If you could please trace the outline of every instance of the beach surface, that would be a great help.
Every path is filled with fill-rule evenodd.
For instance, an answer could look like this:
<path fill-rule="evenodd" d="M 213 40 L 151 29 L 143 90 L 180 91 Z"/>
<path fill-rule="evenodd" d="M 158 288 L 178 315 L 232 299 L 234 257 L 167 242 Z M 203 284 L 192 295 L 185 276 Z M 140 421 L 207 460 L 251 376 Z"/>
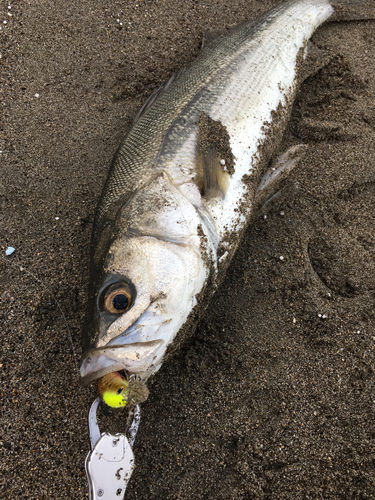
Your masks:
<path fill-rule="evenodd" d="M 313 44 L 322 52 L 323 68 L 303 82 L 279 152 L 299 144 L 307 145 L 296 167 L 281 185 L 278 199 L 257 216 L 249 227 L 221 285 L 194 334 L 151 380 L 149 400 L 142 405 L 142 418 L 134 449 L 136 465 L 125 500 L 375 499 L 375 372 L 375 24 L 374 20 L 326 24 L 313 35 Z M 96 1 L 9 0 L 0 6 L 1 43 L 0 230 L 1 405 L 0 438 L 0 499 L 57 500 L 89 498 L 84 463 L 89 447 L 86 416 L 96 395 L 96 385 L 82 389 L 78 384 L 78 364 L 81 353 L 80 332 L 85 310 L 90 235 L 94 212 L 112 157 L 132 120 L 149 95 L 177 70 L 190 64 L 200 51 L 203 31 L 228 29 L 243 21 L 254 19 L 279 2 L 234 0 Z M 101 430 L 124 430 L 124 412 L 100 419 Z M 4 254 L 8 246 L 16 249 L 11 255 Z"/>

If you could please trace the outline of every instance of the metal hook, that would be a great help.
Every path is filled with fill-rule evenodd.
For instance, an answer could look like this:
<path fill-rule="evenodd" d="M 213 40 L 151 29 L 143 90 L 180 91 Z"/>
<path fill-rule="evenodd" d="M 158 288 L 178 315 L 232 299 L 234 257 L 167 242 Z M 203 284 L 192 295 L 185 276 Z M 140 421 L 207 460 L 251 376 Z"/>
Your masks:
<path fill-rule="evenodd" d="M 88 417 L 89 434 L 91 445 L 91 450 L 86 457 L 85 466 L 87 476 L 89 484 L 90 500 L 118 500 L 124 497 L 127 485 L 134 468 L 134 455 L 131 447 L 134 443 L 135 438 L 140 422 L 140 409 L 138 404 L 134 411 L 134 418 L 129 430 L 129 441 L 124 434 L 112 435 L 108 433 L 100 433 L 97 418 L 97 410 L 101 401 L 99 396 L 93 403 L 90 409 Z"/>

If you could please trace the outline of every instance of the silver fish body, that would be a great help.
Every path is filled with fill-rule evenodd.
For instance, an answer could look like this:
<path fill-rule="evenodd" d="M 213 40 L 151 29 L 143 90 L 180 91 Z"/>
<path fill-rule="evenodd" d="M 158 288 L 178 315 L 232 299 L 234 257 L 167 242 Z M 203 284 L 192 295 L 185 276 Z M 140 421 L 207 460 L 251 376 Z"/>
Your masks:
<path fill-rule="evenodd" d="M 299 82 L 299 68 L 304 58 L 307 42 L 315 30 L 335 12 L 329 0 L 292 0 L 280 5 L 254 22 L 238 26 L 210 43 L 191 66 L 151 97 L 135 121 L 116 154 L 96 212 L 93 231 L 88 309 L 83 335 L 83 355 L 80 368 L 81 382 L 86 385 L 112 371 L 123 370 L 137 374 L 145 380 L 159 368 L 167 352 L 177 341 L 178 335 L 207 303 L 223 276 L 252 213 L 255 194 L 267 164 L 285 128 Z"/>

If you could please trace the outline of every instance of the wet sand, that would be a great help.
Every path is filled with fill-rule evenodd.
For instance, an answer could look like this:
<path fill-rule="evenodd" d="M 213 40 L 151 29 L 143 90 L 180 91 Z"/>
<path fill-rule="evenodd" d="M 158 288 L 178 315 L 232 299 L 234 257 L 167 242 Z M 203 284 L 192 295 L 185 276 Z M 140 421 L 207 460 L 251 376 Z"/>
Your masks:
<path fill-rule="evenodd" d="M 283 184 L 277 201 L 250 226 L 220 288 L 193 336 L 154 378 L 149 399 L 143 406 L 141 426 L 134 447 L 137 465 L 125 498 L 156 499 L 248 500 L 253 499 L 375 499 L 374 363 L 375 247 L 375 24 L 371 21 L 325 25 L 313 37 L 314 44 L 329 55 L 326 66 L 305 81 L 296 100 L 281 150 L 295 144 L 307 144 L 306 153 Z M 137 111 L 149 94 L 175 71 L 192 62 L 200 50 L 202 31 L 225 29 L 254 18 L 278 2 L 137 1 L 129 2 L 27 2 L 11 1 L 0 8 L 2 124 L 1 141 L 0 309 L 1 321 L 1 499 L 80 499 L 89 497 L 83 463 L 89 448 L 86 419 L 97 388 L 79 388 L 77 374 L 88 271 L 88 249 L 94 210 L 114 152 Z M 104 417 L 100 423 L 122 430 L 124 415 L 118 413 L 110 423 Z M 8 245 L 17 249 L 10 257 L 4 255 Z M 73 354 L 64 315 L 75 347 Z"/>

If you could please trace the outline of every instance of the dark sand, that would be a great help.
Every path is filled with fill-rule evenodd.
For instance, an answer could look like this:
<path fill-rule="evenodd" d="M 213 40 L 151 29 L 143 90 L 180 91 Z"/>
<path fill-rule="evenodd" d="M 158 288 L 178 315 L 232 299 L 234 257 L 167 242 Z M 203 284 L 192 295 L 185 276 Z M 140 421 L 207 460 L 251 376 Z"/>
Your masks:
<path fill-rule="evenodd" d="M 375 351 L 374 311 L 375 197 L 375 24 L 370 21 L 326 25 L 314 35 L 315 44 L 332 54 L 328 65 L 304 84 L 297 99 L 283 145 L 306 143 L 309 150 L 285 183 L 278 204 L 249 228 L 221 287 L 192 339 L 161 369 L 151 385 L 135 447 L 137 467 L 125 498 L 150 499 L 374 499 L 375 495 L 374 359 Z M 88 270 L 89 240 L 94 210 L 112 157 L 128 125 L 149 94 L 175 71 L 194 60 L 200 49 L 202 30 L 227 28 L 256 16 L 278 2 L 168 0 L 164 1 L 10 1 L 10 11 L 5 0 L 1 7 L 1 109 L 2 115 L 1 158 L 0 310 L 1 318 L 1 499 L 81 499 L 89 496 L 83 464 L 89 445 L 86 424 L 87 413 L 96 393 L 95 385 L 85 390 L 78 386 L 77 373 Z M 74 359 L 66 326 L 53 297 L 57 298 L 69 324 L 76 354 Z M 124 413 L 115 417 L 118 432 L 123 429 Z M 11 244 L 17 251 L 7 258 L 4 251 Z"/>

